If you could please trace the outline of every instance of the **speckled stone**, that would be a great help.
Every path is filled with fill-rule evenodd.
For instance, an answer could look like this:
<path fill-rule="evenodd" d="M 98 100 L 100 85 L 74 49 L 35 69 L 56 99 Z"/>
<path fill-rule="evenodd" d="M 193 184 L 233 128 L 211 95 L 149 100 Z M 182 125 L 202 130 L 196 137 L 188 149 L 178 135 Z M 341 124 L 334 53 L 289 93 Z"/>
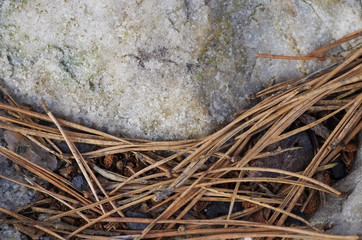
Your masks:
<path fill-rule="evenodd" d="M 331 62 L 315 62 L 256 59 L 254 53 L 263 53 L 293 55 L 303 55 L 362 27 L 361 15 L 362 9 L 360 2 L 352 0 L 332 1 L 328 4 L 324 1 L 287 1 L 282 3 L 278 1 L 256 0 L 239 1 L 231 0 L 167 0 L 154 0 L 130 1 L 125 0 L 53 1 L 40 0 L 28 1 L 14 1 L 4 0 L 0 5 L 0 79 L 25 104 L 38 105 L 40 96 L 44 98 L 53 112 L 58 116 L 117 134 L 133 137 L 160 139 L 178 139 L 198 137 L 211 133 L 232 119 L 232 114 L 246 106 L 246 97 L 267 85 L 268 80 L 274 75 L 278 81 L 308 73 Z M 344 45 L 331 54 L 351 49 L 359 43 L 355 41 Z"/>
<path fill-rule="evenodd" d="M 14 210 L 19 207 L 27 204 L 35 200 L 35 192 L 32 190 L 1 178 L 0 179 L 0 207 L 10 210 Z M 18 181 L 22 181 L 22 177 L 16 171 L 11 161 L 0 155 L 0 174 L 7 177 L 10 177 Z M 24 235 L 20 234 L 20 232 L 16 230 L 11 226 L 0 224 L 0 240 L 22 240 L 29 239 Z M 0 128 L 0 145 L 5 146 L 6 144 L 3 139 L 4 131 Z M 5 215 L 0 211 L 0 219 Z"/>
<path fill-rule="evenodd" d="M 36 107 L 41 96 L 46 100 L 50 108 L 57 116 L 119 135 L 157 139 L 179 139 L 203 136 L 214 131 L 232 119 L 232 114 L 246 106 L 246 97 L 267 85 L 269 79 L 275 76 L 278 81 L 306 74 L 331 63 L 327 62 L 315 62 L 257 59 L 253 54 L 260 53 L 291 55 L 303 55 L 362 27 L 361 15 L 362 9 L 361 2 L 353 0 L 329 1 L 286 1 L 248 0 L 244 1 L 232 0 L 147 0 L 129 1 L 125 0 L 51 1 L 42 0 L 24 1 L 2 0 L 0 4 L 0 81 L 21 103 Z M 357 184 L 360 179 L 362 168 L 358 165 L 355 172 L 340 183 L 341 188 L 350 190 L 357 189 L 344 204 L 337 205 L 328 215 L 342 226 L 335 231 L 349 230 L 356 232 L 361 220 L 358 201 L 349 199 L 362 199 L 359 195 L 361 186 Z M 360 38 L 338 48 L 329 54 L 344 54 L 362 43 Z M 22 205 L 33 198 L 24 193 L 25 199 Z M 4 189 L 10 189 L 3 180 L 0 184 Z M 0 169 L 11 174 L 11 167 Z M 5 237 L 0 230 L 0 239 Z"/>
<path fill-rule="evenodd" d="M 336 189 L 349 195 L 346 199 L 335 195 L 327 195 L 326 206 L 318 210 L 310 220 L 312 224 L 317 225 L 323 224 L 333 227 L 328 232 L 336 234 L 343 234 L 347 235 L 362 234 L 362 183 L 362 147 L 359 147 L 356 158 L 356 160 L 351 172 L 345 177 L 333 186 Z M 362 132 L 359 135 L 359 146 L 361 146 L 362 140 Z"/>
<path fill-rule="evenodd" d="M 72 177 L 71 182 L 75 188 L 79 190 L 79 191 L 83 191 L 89 188 L 88 184 L 86 180 L 82 174 L 76 174 L 76 175 Z"/>

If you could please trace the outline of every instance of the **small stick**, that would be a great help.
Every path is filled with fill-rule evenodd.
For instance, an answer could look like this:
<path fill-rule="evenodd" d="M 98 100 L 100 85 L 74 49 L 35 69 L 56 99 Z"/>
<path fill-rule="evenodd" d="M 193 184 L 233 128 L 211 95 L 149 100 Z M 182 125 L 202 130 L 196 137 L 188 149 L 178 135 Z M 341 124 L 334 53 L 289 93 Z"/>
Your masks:
<path fill-rule="evenodd" d="M 22 220 L 31 221 L 33 220 L 29 218 L 13 212 L 7 210 L 1 207 L 0 206 L 0 211 L 17 219 Z M 66 239 L 62 237 L 56 233 L 42 226 L 35 224 L 36 225 L 32 225 L 36 228 L 53 236 L 59 239 L 64 240 Z"/>
<path fill-rule="evenodd" d="M 282 55 L 266 54 L 255 54 L 256 57 L 261 58 L 279 59 L 288 60 L 315 60 L 319 61 L 332 60 L 340 60 L 344 58 L 342 57 L 324 57 L 306 56 L 286 56 Z"/>
<path fill-rule="evenodd" d="M 44 100 L 42 98 L 40 102 L 40 103 L 50 118 L 58 128 L 67 144 L 75 158 L 76 161 L 83 175 L 88 183 L 90 187 L 94 197 L 99 203 L 99 199 L 95 189 L 91 180 L 88 174 L 89 173 L 93 179 L 98 185 L 105 195 L 107 197 L 108 197 L 104 190 L 101 186 L 99 182 L 91 170 L 89 166 L 73 143 L 66 134 L 55 117 L 54 116 L 50 111 L 46 105 Z M 103 205 L 100 205 L 101 209 L 104 214 L 105 212 Z"/>

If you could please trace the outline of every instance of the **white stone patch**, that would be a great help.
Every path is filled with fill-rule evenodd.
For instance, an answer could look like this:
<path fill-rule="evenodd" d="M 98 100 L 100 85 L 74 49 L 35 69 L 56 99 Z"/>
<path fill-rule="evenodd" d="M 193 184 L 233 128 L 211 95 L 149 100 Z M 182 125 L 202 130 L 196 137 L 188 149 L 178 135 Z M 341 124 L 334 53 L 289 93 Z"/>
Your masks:
<path fill-rule="evenodd" d="M 186 63 L 195 61 L 200 51 L 199 46 L 204 44 L 210 26 L 208 22 L 208 9 L 202 1 L 193 1 L 186 7 L 182 1 L 76 1 L 52 2 L 39 0 L 17 2 L 5 1 L 1 7 L 0 30 L 2 32 L 0 76 L 5 80 L 7 87 L 18 90 L 23 99 L 34 96 L 32 104 L 36 104 L 40 97 L 44 97 L 58 116 L 71 118 L 77 121 L 88 118 L 95 127 L 106 126 L 107 130 L 113 133 L 121 133 L 131 136 L 154 138 L 183 138 L 194 135 L 201 135 L 209 132 L 208 117 L 197 95 L 195 84 L 191 81 L 192 77 L 187 71 Z M 176 127 L 187 123 L 189 130 L 174 131 Z M 193 114 L 182 114 L 190 110 Z"/>
<path fill-rule="evenodd" d="M 46 100 L 51 110 L 58 116 L 113 133 L 133 137 L 160 139 L 182 139 L 202 136 L 211 133 L 233 119 L 231 115 L 246 106 L 245 97 L 265 86 L 269 79 L 274 76 L 280 81 L 310 72 L 329 63 L 256 59 L 254 53 L 302 55 L 362 27 L 360 13 L 362 7 L 352 0 L 336 1 L 328 5 L 321 1 L 289 1 L 283 5 L 276 1 L 239 1 L 195 0 L 140 0 L 134 1 L 120 0 L 56 1 L 36 0 L 15 1 L 5 0 L 0 3 L 0 81 L 24 103 L 36 106 L 42 96 Z M 359 44 L 344 44 L 345 51 Z"/>

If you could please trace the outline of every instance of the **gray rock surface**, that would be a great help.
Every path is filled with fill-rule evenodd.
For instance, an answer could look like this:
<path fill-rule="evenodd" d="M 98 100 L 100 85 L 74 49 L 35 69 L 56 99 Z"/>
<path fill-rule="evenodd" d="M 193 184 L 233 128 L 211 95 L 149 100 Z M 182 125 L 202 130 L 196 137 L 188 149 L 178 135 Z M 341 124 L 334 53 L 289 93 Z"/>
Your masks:
<path fill-rule="evenodd" d="M 56 115 L 118 134 L 158 139 L 174 139 L 196 137 L 210 133 L 230 120 L 232 114 L 245 106 L 245 98 L 265 85 L 273 75 L 280 81 L 312 71 L 329 63 L 296 61 L 255 59 L 254 53 L 266 53 L 290 55 L 302 55 L 362 27 L 361 15 L 362 9 L 360 1 L 351 0 L 335 1 L 287 1 L 283 2 L 262 0 L 257 1 L 175 0 L 164 1 L 154 0 L 128 1 L 124 0 L 59 1 L 34 0 L 30 1 L 2 1 L 0 5 L 0 77 L 5 85 L 25 103 L 37 106 L 40 97 L 45 98 Z M 336 51 L 350 49 L 357 42 L 353 42 Z"/>
<path fill-rule="evenodd" d="M 328 232 L 336 234 L 357 234 L 362 235 L 362 163 L 362 146 L 360 147 L 357 153 L 356 160 L 352 170 L 345 178 L 336 183 L 333 187 L 339 191 L 349 193 L 349 195 L 347 199 L 333 195 L 327 196 L 326 207 L 318 210 L 310 220 L 313 225 L 323 224 L 333 227 Z M 361 146 L 362 141 L 362 132 L 359 135 L 359 145 Z"/>
<path fill-rule="evenodd" d="M 22 234 L 18 231 L 16 230 L 12 227 L 8 225 L 0 225 L 0 236 L 2 240 L 28 240 L 27 236 L 26 236 Z"/>
<path fill-rule="evenodd" d="M 313 71 L 331 62 L 314 62 L 256 59 L 254 53 L 264 53 L 290 55 L 303 55 L 362 27 L 362 10 L 361 1 L 351 0 L 312 1 L 306 0 L 285 1 L 249 0 L 242 1 L 234 0 L 147 0 L 129 1 L 125 0 L 53 1 L 40 0 L 26 1 L 2 0 L 0 4 L 0 82 L 24 104 L 36 106 L 42 96 L 46 100 L 51 110 L 58 116 L 117 134 L 133 137 L 141 137 L 157 139 L 176 139 L 198 137 L 209 133 L 231 120 L 232 114 L 246 106 L 245 98 L 265 86 L 270 78 L 274 76 L 280 81 Z M 339 218 L 341 228 L 353 222 L 358 224 L 361 216 L 357 216 L 358 201 L 348 202 L 358 191 L 352 194 L 345 204 L 339 207 L 348 220 L 346 224 Z M 361 165 L 347 178 L 352 182 L 338 183 L 350 189 L 361 189 L 360 179 Z M 361 44 L 361 39 L 345 44 L 331 53 L 347 54 L 349 50 Z M 11 188 L 5 180 L 0 180 L 1 204 L 8 204 L 9 199 L 2 197 Z M 25 204 L 33 198 L 20 187 L 16 190 L 24 199 L 20 201 Z M 9 163 L 0 157 L 0 164 Z M 11 166 L 0 171 L 12 171 Z M 7 236 L 0 233 L 1 239 Z M 11 209 L 17 206 L 6 206 Z"/>
<path fill-rule="evenodd" d="M 19 133 L 14 132 L 6 130 L 3 134 L 4 140 L 7 146 L 7 148 L 13 151 L 23 157 L 44 168 L 54 171 L 57 167 L 58 162 L 55 156 L 50 154 L 44 149 L 39 146 Z"/>
<path fill-rule="evenodd" d="M 35 200 L 35 192 L 24 187 L 4 179 L 0 178 L 0 207 L 10 210 L 14 210 L 19 207 L 27 204 Z M 16 171 L 11 161 L 0 155 L 0 174 L 7 177 L 20 181 L 22 181 L 22 177 Z M 21 234 L 11 226 L 2 224 L 0 224 L 0 240 L 19 240 L 28 239 L 26 236 Z M 4 130 L 0 129 L 0 146 L 7 146 L 3 138 L 4 134 Z M 4 217 L 3 213 L 0 211 L 0 218 Z"/>

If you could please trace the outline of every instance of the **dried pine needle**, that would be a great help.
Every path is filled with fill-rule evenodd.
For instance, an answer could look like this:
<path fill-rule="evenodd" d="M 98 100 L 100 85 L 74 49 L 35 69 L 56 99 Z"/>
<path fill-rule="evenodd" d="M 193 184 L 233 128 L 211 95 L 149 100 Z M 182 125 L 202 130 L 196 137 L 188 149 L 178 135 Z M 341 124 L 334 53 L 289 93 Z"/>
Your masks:
<path fill-rule="evenodd" d="M 245 237 L 265 238 L 340 239 L 359 239 L 355 236 L 340 236 L 322 233 L 301 217 L 293 213 L 293 209 L 304 208 L 313 194 L 322 193 L 341 195 L 341 193 L 315 177 L 316 173 L 322 173 L 336 165 L 331 161 L 342 155 L 346 145 L 353 139 L 362 128 L 362 49 L 350 54 L 347 58 L 310 75 L 279 83 L 259 92 L 253 98 L 263 98 L 257 105 L 242 112 L 230 123 L 218 131 L 204 138 L 176 141 L 154 141 L 118 137 L 55 117 L 43 102 L 47 115 L 34 112 L 22 107 L 0 86 L 0 90 L 7 96 L 9 104 L 0 103 L 0 108 L 4 113 L 0 118 L 0 128 L 21 133 L 50 153 L 65 161 L 67 166 L 72 165 L 73 160 L 91 188 L 90 192 L 78 192 L 66 178 L 39 166 L 9 149 L 0 146 L 0 153 L 53 186 L 47 189 L 35 182 L 29 181 L 32 185 L 13 180 L 4 176 L 0 177 L 35 190 L 53 198 L 63 209 L 47 209 L 40 200 L 37 205 L 30 205 L 16 213 L 0 208 L 1 211 L 14 218 L 6 221 L 33 227 L 60 239 L 69 239 L 74 237 L 106 240 L 124 238 L 165 238 L 174 236 L 192 239 L 217 239 L 222 238 L 235 239 Z M 301 132 L 312 131 L 320 125 L 332 120 L 336 122 L 325 137 L 308 166 L 303 171 L 293 172 L 281 169 L 253 167 L 252 163 L 256 159 L 279 156 L 302 149 L 298 145 L 266 152 L 266 148 Z M 261 54 L 257 57 L 292 60 L 309 60 L 342 59 L 323 55 L 329 50 L 361 35 L 361 29 L 302 57 Z M 227 212 L 213 219 L 207 219 L 199 210 L 216 202 L 229 203 Z M 123 170 L 105 169 L 97 163 L 106 155 L 117 155 L 122 162 Z M 124 212 L 142 207 L 144 212 L 153 213 L 152 218 L 126 217 Z M 68 159 L 56 145 L 56 141 L 65 141 L 71 150 L 73 156 Z M 283 224 L 288 216 L 304 223 L 304 227 L 288 227 Z M 277 173 L 280 177 L 248 177 L 250 171 Z M 74 143 L 85 143 L 97 147 L 91 151 L 81 154 Z M 67 225 L 61 221 L 56 227 L 49 224 L 56 219 L 64 220 L 75 219 L 79 227 Z M 45 212 L 52 215 L 43 221 L 30 218 L 32 212 Z M 306 112 L 314 116 L 314 120 L 301 124 L 294 124 Z M 143 230 L 131 230 L 126 226 L 131 223 L 148 225 Z M 253 221 L 253 217 L 260 212 L 272 213 L 263 217 L 263 222 Z M 233 213 L 233 205 L 244 204 L 252 206 Z M 51 127 L 38 123 L 39 120 L 54 123 L 57 127 Z M 279 191 L 273 191 L 279 186 L 284 188 Z M 127 165 L 127 161 L 133 162 L 135 166 Z M 110 230 L 92 229 L 98 227 Z"/>

